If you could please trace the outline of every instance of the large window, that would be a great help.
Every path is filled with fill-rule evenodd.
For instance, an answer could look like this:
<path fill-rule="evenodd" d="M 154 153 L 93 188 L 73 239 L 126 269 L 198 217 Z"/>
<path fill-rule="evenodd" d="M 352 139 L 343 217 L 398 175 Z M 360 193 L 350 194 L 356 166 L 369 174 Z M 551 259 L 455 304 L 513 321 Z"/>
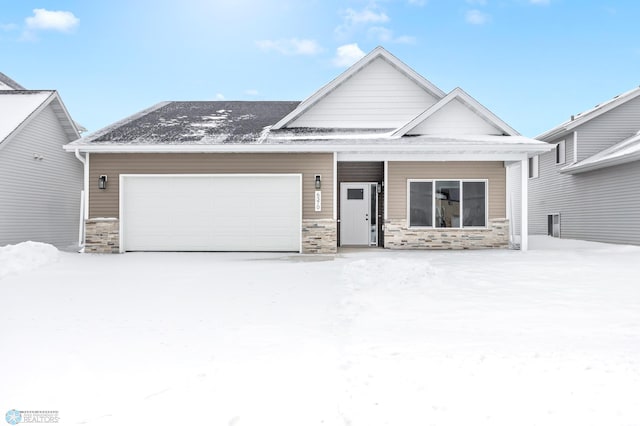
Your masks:
<path fill-rule="evenodd" d="M 474 180 L 409 180 L 408 196 L 409 226 L 414 227 L 456 228 L 467 227 L 485 227 L 487 220 L 487 182 Z"/>

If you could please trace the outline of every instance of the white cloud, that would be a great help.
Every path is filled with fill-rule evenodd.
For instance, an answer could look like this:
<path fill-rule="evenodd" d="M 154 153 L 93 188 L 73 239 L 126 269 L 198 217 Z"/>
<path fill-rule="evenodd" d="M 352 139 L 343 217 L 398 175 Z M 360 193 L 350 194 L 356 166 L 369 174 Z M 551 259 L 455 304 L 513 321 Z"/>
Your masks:
<path fill-rule="evenodd" d="M 248 89 L 244 91 L 245 94 L 251 96 L 255 96 L 259 95 L 259 94 L 258 90 L 254 89 Z"/>
<path fill-rule="evenodd" d="M 34 9 L 33 11 L 34 15 L 26 18 L 25 21 L 27 31 L 50 30 L 64 32 L 69 32 L 73 30 L 78 26 L 80 21 L 72 12 L 64 11 L 51 11 L 44 9 Z"/>
<path fill-rule="evenodd" d="M 357 43 L 352 43 L 354 44 L 349 44 L 338 47 L 336 51 L 336 55 L 333 60 L 333 64 L 338 67 L 347 67 L 352 65 L 360 59 L 366 55 L 359 47 Z"/>
<path fill-rule="evenodd" d="M 225 96 L 223 94 L 219 93 L 218 92 L 215 96 L 215 100 L 217 101 L 221 101 L 225 100 Z"/>
<path fill-rule="evenodd" d="M 314 55 L 322 51 L 321 47 L 315 40 L 291 38 L 292 39 L 268 40 L 262 40 L 256 41 L 256 45 L 262 50 L 266 52 L 275 51 L 284 55 Z"/>
<path fill-rule="evenodd" d="M 387 43 L 410 44 L 414 44 L 416 41 L 415 37 L 406 35 L 400 36 L 395 36 L 394 31 L 385 27 L 371 27 L 367 32 L 370 37 L 375 39 L 381 43 Z"/>
<path fill-rule="evenodd" d="M 465 19 L 467 23 L 475 25 L 482 25 L 486 23 L 490 20 L 490 15 L 484 13 L 478 10 L 474 9 L 466 12 Z"/>
<path fill-rule="evenodd" d="M 335 33 L 339 36 L 344 38 L 348 38 L 358 29 L 369 25 L 387 23 L 390 19 L 389 17 L 385 12 L 376 10 L 378 9 L 374 2 L 372 5 L 360 11 L 349 8 L 340 12 L 342 17 L 343 22 L 335 29 Z"/>

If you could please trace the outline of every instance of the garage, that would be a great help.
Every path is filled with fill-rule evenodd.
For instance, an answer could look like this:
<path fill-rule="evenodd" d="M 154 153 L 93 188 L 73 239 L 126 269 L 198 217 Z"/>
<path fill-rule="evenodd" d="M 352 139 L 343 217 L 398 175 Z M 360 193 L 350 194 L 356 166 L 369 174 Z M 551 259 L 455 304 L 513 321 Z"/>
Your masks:
<path fill-rule="evenodd" d="M 267 174 L 181 175 L 120 175 L 120 251 L 300 251 L 301 237 L 301 174 Z"/>

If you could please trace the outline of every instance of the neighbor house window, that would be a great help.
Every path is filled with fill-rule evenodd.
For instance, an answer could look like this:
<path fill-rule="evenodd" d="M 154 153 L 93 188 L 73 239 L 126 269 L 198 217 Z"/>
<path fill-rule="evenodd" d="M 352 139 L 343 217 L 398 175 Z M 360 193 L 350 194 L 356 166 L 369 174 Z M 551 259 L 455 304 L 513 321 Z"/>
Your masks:
<path fill-rule="evenodd" d="M 533 157 L 528 158 L 528 177 L 531 178 L 537 178 L 539 175 L 539 159 L 538 155 Z"/>
<path fill-rule="evenodd" d="M 566 147 L 565 142 L 564 140 L 559 142 L 556 146 L 555 152 L 556 156 L 556 164 L 564 164 L 566 160 Z"/>
<path fill-rule="evenodd" d="M 549 214 L 548 217 L 548 235 L 554 237 L 560 237 L 560 214 Z"/>
<path fill-rule="evenodd" d="M 467 180 L 409 180 L 408 187 L 408 214 L 409 226 L 416 227 L 456 228 L 467 227 L 485 227 L 487 222 L 487 181 Z"/>

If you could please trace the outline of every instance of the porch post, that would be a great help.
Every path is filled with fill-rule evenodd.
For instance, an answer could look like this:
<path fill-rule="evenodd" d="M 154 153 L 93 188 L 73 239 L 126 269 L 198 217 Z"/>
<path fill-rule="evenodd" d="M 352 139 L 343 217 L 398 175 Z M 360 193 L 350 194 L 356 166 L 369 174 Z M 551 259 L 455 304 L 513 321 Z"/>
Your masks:
<path fill-rule="evenodd" d="M 529 162 L 527 156 L 521 161 L 521 230 L 520 251 L 528 251 L 528 182 L 529 170 L 528 171 Z"/>

